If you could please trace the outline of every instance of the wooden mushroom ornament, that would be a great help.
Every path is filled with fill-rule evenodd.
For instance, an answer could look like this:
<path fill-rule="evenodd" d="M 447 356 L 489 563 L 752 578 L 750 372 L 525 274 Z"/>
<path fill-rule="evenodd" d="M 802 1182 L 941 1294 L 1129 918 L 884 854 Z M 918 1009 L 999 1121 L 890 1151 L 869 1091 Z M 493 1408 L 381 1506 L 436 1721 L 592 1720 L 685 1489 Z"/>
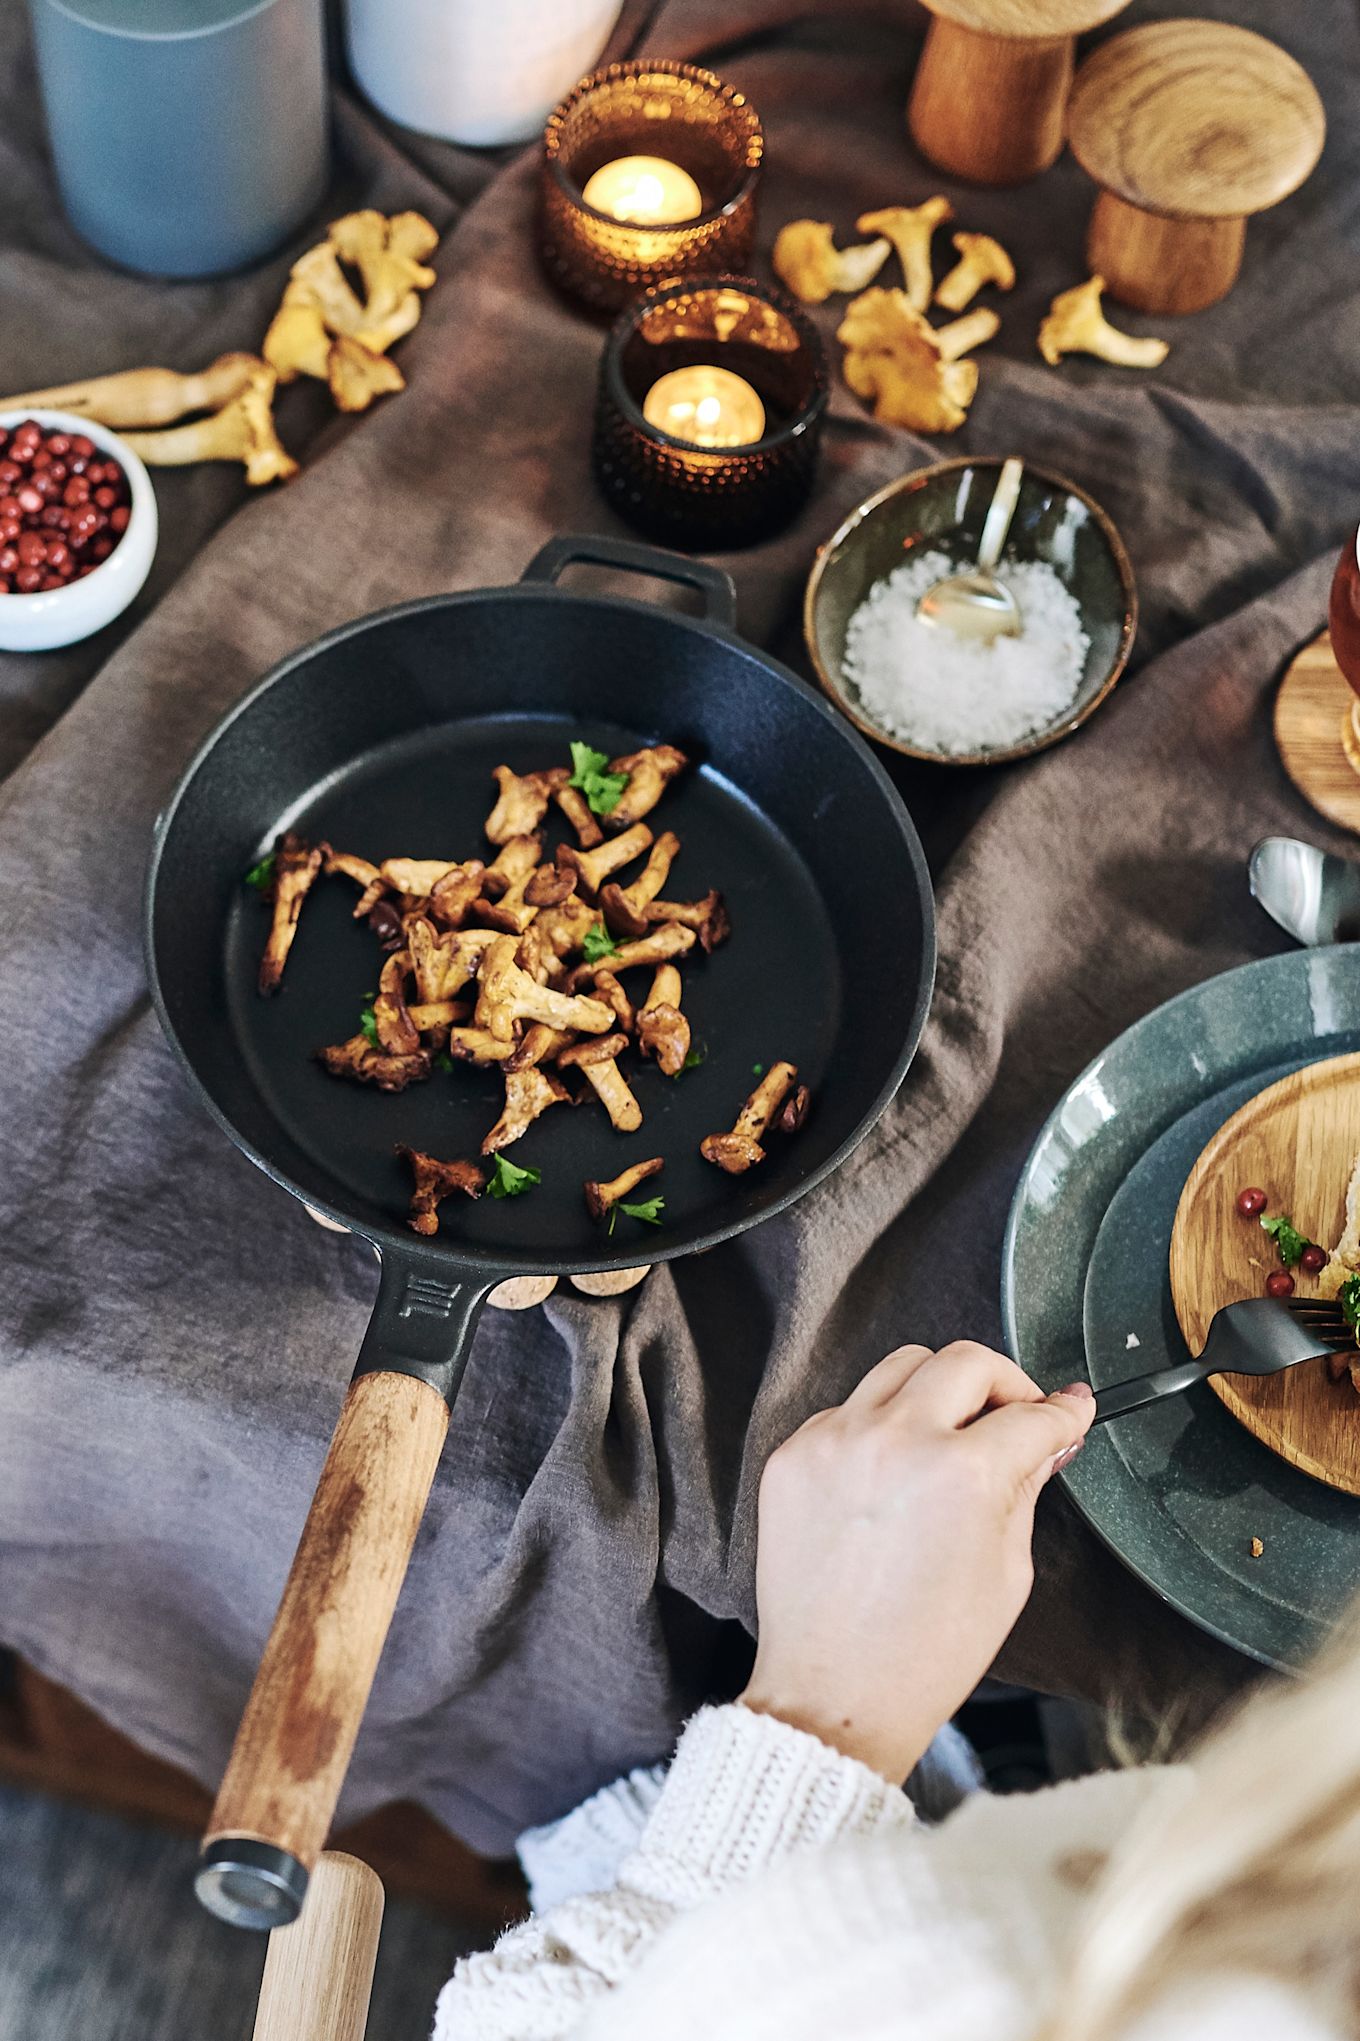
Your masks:
<path fill-rule="evenodd" d="M 1073 75 L 1076 36 L 1113 18 L 1128 0 L 924 0 L 933 16 L 908 100 L 908 124 L 917 147 L 933 164 L 955 175 L 986 186 L 1025 182 L 1052 165 L 1063 148 L 1065 107 Z"/>
<path fill-rule="evenodd" d="M 1086 241 L 1090 267 L 1104 277 L 1109 295 L 1139 310 L 1156 313 L 1189 313 L 1215 303 L 1230 290 L 1240 270 L 1247 218 L 1280 202 L 1302 184 L 1318 161 L 1325 135 L 1324 109 L 1312 82 L 1298 63 L 1268 38 L 1226 23 L 1190 19 L 1153 22 L 1125 32 L 1100 46 L 1081 67 L 1073 88 L 1067 120 L 1073 153 L 1100 188 Z"/>

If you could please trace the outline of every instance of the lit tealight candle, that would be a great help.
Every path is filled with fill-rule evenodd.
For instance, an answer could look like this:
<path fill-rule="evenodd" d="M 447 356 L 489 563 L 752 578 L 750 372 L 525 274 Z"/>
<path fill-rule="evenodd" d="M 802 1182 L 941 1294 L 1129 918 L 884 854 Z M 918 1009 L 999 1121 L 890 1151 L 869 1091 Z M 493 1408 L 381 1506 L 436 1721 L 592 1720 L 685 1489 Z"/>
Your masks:
<path fill-rule="evenodd" d="M 586 205 L 623 223 L 651 226 L 675 224 L 696 218 L 704 209 L 699 185 L 682 167 L 666 159 L 643 154 L 616 159 L 595 171 L 585 184 L 582 195 Z"/>
<path fill-rule="evenodd" d="M 696 364 L 664 374 L 648 391 L 642 410 L 648 423 L 671 436 L 705 448 L 735 447 L 758 441 L 765 431 L 765 408 L 756 390 L 744 378 L 719 366 Z"/>

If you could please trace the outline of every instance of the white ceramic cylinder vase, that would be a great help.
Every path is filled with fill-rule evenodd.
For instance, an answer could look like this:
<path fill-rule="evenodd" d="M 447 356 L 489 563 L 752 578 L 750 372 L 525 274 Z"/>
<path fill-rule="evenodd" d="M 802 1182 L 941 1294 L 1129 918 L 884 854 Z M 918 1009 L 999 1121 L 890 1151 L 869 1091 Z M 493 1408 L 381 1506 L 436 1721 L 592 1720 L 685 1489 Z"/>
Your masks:
<path fill-rule="evenodd" d="M 358 85 L 380 111 L 403 126 L 469 146 L 502 145 L 530 140 L 571 85 L 593 68 L 622 10 L 622 0 L 346 0 L 347 43 L 351 67 Z"/>

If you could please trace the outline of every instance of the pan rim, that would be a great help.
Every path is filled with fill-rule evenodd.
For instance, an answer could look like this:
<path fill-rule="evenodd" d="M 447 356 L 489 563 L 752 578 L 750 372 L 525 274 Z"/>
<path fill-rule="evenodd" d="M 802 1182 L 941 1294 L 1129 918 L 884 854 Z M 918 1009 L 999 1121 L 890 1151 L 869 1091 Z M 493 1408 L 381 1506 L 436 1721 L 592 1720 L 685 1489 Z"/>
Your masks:
<path fill-rule="evenodd" d="M 200 1103 L 237 1150 L 302 1205 L 372 1246 L 379 1255 L 418 1263 L 488 1287 L 507 1276 L 526 1272 L 562 1275 L 593 1273 L 628 1265 L 624 1254 L 526 1256 L 420 1236 L 355 1214 L 348 1206 L 302 1188 L 234 1124 L 200 1075 L 169 1014 L 162 991 L 156 953 L 155 918 L 158 881 L 166 842 L 180 807 L 199 772 L 230 728 L 298 667 L 352 637 L 399 618 L 494 599 L 515 602 L 565 602 L 666 621 L 690 633 L 729 645 L 756 661 L 808 703 L 867 770 L 891 812 L 908 861 L 921 917 L 922 951 L 917 987 L 900 1049 L 874 1100 L 829 1155 L 754 1214 L 741 1213 L 709 1228 L 695 1239 L 646 1241 L 647 1259 L 652 1265 L 703 1252 L 784 1213 L 838 1170 L 878 1121 L 899 1090 L 919 1048 L 933 1000 L 938 952 L 934 891 L 920 836 L 901 796 L 867 741 L 809 681 L 726 625 L 630 597 L 583 593 L 541 581 L 442 592 L 388 605 L 344 622 L 286 655 L 218 719 L 196 747 L 154 823 L 143 900 L 143 952 L 152 1002 L 162 1033 Z"/>

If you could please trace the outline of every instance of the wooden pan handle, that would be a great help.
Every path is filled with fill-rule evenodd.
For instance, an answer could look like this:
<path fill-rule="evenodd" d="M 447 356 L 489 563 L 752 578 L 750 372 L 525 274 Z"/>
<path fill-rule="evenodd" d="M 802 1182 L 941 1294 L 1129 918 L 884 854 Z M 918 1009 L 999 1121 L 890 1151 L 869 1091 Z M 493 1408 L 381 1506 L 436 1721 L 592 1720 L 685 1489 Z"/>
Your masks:
<path fill-rule="evenodd" d="M 384 1904 L 382 1882 L 367 1865 L 344 1853 L 326 1852 L 314 1869 L 304 1918 L 294 1926 L 270 1935 L 252 2041 L 364 2041 Z"/>
<path fill-rule="evenodd" d="M 357 1375 L 347 1394 L 213 1812 L 196 1881 L 199 1897 L 210 1910 L 238 1926 L 273 1927 L 297 1917 L 309 1872 L 323 1848 L 446 1433 L 450 1410 L 439 1388 L 408 1373 L 371 1372 Z"/>

